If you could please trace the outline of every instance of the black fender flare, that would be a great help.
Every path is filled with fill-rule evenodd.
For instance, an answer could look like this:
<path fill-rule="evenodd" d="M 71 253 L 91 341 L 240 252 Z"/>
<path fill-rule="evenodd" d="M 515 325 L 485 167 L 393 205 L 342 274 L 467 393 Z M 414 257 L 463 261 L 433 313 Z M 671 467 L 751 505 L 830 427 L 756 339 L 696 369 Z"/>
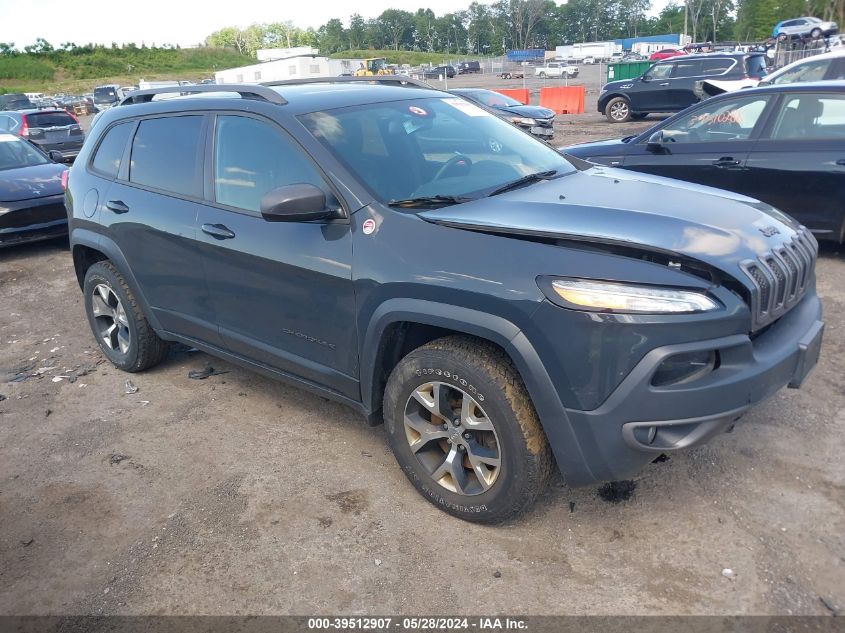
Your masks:
<path fill-rule="evenodd" d="M 502 317 L 468 308 L 418 299 L 395 298 L 385 301 L 373 312 L 362 341 L 360 361 L 361 393 L 364 408 L 374 412 L 382 407 L 377 395 L 376 377 L 378 356 L 381 341 L 389 325 L 399 322 L 410 322 L 440 327 L 485 339 L 502 347 L 515 364 L 528 391 L 562 474 L 566 481 L 575 485 L 596 481 L 595 477 L 588 467 L 567 412 L 547 371 L 535 349 L 517 325 Z"/>
<path fill-rule="evenodd" d="M 77 246 L 85 246 L 101 253 L 114 265 L 121 274 L 137 300 L 147 320 L 159 336 L 166 338 L 162 335 L 163 329 L 156 318 L 129 265 L 119 246 L 110 238 L 86 228 L 75 228 L 70 235 L 71 252 Z M 76 271 L 81 287 L 85 279 Z"/>

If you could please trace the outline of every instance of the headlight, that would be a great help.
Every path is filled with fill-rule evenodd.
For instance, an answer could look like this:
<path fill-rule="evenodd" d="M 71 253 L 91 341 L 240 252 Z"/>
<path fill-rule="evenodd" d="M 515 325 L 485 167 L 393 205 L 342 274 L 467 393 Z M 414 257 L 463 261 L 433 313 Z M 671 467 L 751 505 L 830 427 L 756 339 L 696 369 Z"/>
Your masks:
<path fill-rule="evenodd" d="M 511 118 L 511 122 L 518 125 L 527 125 L 531 126 L 536 125 L 536 120 L 532 118 L 515 117 Z"/>
<path fill-rule="evenodd" d="M 543 284 L 555 294 L 549 298 L 572 308 L 580 309 L 626 313 L 659 314 L 668 313 L 692 313 L 712 311 L 721 307 L 718 303 L 704 294 L 694 291 L 622 283 L 572 279 L 555 279 L 549 284 Z"/>

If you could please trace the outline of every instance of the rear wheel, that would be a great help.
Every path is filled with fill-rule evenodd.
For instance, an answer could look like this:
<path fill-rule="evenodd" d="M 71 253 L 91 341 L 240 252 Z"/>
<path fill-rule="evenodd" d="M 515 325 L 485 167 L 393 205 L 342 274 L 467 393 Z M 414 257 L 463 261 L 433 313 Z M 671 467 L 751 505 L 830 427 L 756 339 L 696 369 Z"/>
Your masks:
<path fill-rule="evenodd" d="M 92 265 L 86 272 L 84 283 L 84 296 L 86 313 L 93 333 L 102 351 L 115 366 L 127 372 L 138 372 L 158 364 L 167 356 L 169 345 L 157 336 L 146 319 L 133 293 L 118 270 L 108 261 L 102 261 Z"/>
<path fill-rule="evenodd" d="M 540 72 L 538 76 L 541 78 L 546 78 L 546 76 L 547 76 L 545 72 Z"/>
<path fill-rule="evenodd" d="M 385 424 L 391 449 L 409 480 L 430 503 L 459 518 L 480 523 L 498 523 L 520 515 L 530 507 L 547 482 L 553 463 L 549 447 L 523 383 L 508 357 L 496 346 L 463 337 L 449 337 L 434 341 L 410 353 L 396 367 L 389 378 L 384 397 Z"/>
<path fill-rule="evenodd" d="M 630 105 L 627 99 L 623 97 L 615 97 L 608 102 L 605 108 L 605 114 L 609 121 L 616 123 L 622 123 L 631 120 L 631 114 Z"/>

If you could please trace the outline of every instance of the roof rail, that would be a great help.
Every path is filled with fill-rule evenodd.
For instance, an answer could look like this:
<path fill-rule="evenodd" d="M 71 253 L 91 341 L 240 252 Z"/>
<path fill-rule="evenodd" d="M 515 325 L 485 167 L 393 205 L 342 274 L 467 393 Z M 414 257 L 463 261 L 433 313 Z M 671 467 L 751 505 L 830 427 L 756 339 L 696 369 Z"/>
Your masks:
<path fill-rule="evenodd" d="M 264 86 L 274 86 L 295 85 L 325 83 L 381 83 L 405 85 L 434 90 L 437 89 L 426 82 L 401 75 L 383 75 L 379 76 L 341 76 L 294 79 L 264 82 L 259 85 Z"/>
<path fill-rule="evenodd" d="M 121 101 L 119 105 L 125 105 L 150 102 L 156 94 L 180 94 L 235 92 L 245 99 L 257 99 L 284 106 L 288 102 L 276 91 L 264 85 L 228 84 L 198 84 L 196 85 L 172 86 L 138 90 L 133 91 Z"/>

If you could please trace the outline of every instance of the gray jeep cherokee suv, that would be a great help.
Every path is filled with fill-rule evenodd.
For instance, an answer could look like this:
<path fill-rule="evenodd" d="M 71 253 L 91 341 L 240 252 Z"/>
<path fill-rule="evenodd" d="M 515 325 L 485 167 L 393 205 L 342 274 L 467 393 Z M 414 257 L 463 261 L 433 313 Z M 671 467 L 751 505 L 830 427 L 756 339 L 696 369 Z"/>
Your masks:
<path fill-rule="evenodd" d="M 123 371 L 139 372 L 164 360 L 170 341 L 180 342 L 347 404 L 385 428 L 390 446 L 410 481 L 427 500 L 458 517 L 496 523 L 528 509 L 556 464 L 570 486 L 629 477 L 660 455 L 697 445 L 734 424 L 748 408 L 787 385 L 797 388 L 817 361 L 823 327 L 813 274 L 818 244 L 807 230 L 767 204 L 719 190 L 594 165 L 564 156 L 470 102 L 401 77 L 322 79 L 265 86 L 190 86 L 193 96 L 156 100 L 153 96 L 186 88 L 139 92 L 100 116 L 70 174 L 66 195 L 73 259 L 92 332 L 106 356 Z"/>

